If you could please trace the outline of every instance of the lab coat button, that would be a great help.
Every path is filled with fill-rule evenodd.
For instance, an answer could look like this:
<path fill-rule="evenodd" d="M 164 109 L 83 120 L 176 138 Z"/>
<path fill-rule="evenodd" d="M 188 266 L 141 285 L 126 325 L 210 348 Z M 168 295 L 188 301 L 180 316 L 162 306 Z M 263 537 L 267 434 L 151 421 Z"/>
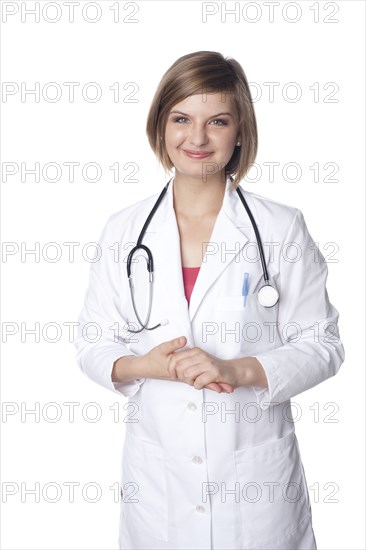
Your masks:
<path fill-rule="evenodd" d="M 201 464 L 203 462 L 202 458 L 198 456 L 194 456 L 192 460 L 193 462 L 197 464 Z"/>
<path fill-rule="evenodd" d="M 201 513 L 205 512 L 205 508 L 203 506 L 199 505 L 196 506 L 196 511 Z"/>
<path fill-rule="evenodd" d="M 189 402 L 187 407 L 188 407 L 189 410 L 194 411 L 197 409 L 197 405 L 196 407 L 195 403 L 191 402 Z"/>

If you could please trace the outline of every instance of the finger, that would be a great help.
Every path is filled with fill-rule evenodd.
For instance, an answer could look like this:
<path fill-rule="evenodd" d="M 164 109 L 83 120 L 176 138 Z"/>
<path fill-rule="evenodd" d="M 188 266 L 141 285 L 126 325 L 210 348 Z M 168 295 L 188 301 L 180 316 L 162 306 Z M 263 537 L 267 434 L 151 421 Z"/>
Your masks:
<path fill-rule="evenodd" d="M 176 372 L 178 379 L 188 384 L 193 385 L 194 382 L 198 375 L 202 373 L 202 369 L 197 363 L 196 365 L 192 365 L 187 368 L 182 368 L 181 364 L 176 366 Z"/>
<path fill-rule="evenodd" d="M 176 370 L 178 378 L 183 381 L 193 386 L 195 381 L 200 375 L 202 375 L 206 372 L 201 363 L 197 363 L 189 364 L 193 359 L 191 358 L 188 363 L 184 365 L 179 362 L 176 366 Z M 207 378 L 207 383 L 209 383 L 213 380 L 211 375 L 211 380 Z"/>
<path fill-rule="evenodd" d="M 234 387 L 230 384 L 223 382 L 218 382 L 219 386 L 225 391 L 231 393 L 234 391 Z"/>
<path fill-rule="evenodd" d="M 182 362 L 195 356 L 200 354 L 203 351 L 196 348 L 191 348 L 185 350 L 179 351 L 179 350 L 173 353 L 174 357 L 175 357 L 177 362 L 182 360 Z"/>
<path fill-rule="evenodd" d="M 172 376 L 177 377 L 177 363 L 181 356 L 182 352 L 177 351 L 177 346 L 182 347 L 184 341 L 186 341 L 185 335 L 175 339 L 168 342 L 164 342 L 160 345 L 164 355 L 168 355 L 168 371 Z"/>
<path fill-rule="evenodd" d="M 234 389 L 230 384 L 213 382 L 204 386 L 204 388 L 207 388 L 218 392 L 219 393 L 223 393 L 221 392 L 227 393 L 231 393 L 235 390 Z"/>
<path fill-rule="evenodd" d="M 195 371 L 190 372 L 189 374 L 198 374 L 202 373 L 204 369 L 205 370 L 201 360 L 200 359 L 198 352 L 193 352 L 193 350 L 187 350 L 191 353 L 188 355 L 186 355 L 186 352 L 178 352 L 173 354 L 176 370 L 182 372 L 192 368 L 193 367 L 197 367 Z M 196 373 L 198 367 L 198 372 Z"/>
<path fill-rule="evenodd" d="M 193 386 L 197 389 L 202 389 L 209 384 L 219 384 L 213 380 L 213 377 L 212 372 L 204 372 L 199 375 L 194 379 Z"/>
<path fill-rule="evenodd" d="M 213 382 L 203 387 L 209 389 L 210 389 L 219 393 L 222 393 L 223 391 L 223 390 L 220 385 L 220 384 Z"/>
<path fill-rule="evenodd" d="M 169 369 L 172 373 L 174 371 L 176 376 L 178 376 L 178 372 L 177 368 L 179 363 L 180 370 L 181 372 L 188 366 L 192 365 L 192 360 L 198 353 L 196 349 L 188 349 L 190 350 L 179 351 L 175 351 L 170 354 L 169 361 Z M 195 362 L 197 365 L 197 358 Z"/>
<path fill-rule="evenodd" d="M 185 346 L 187 342 L 187 338 L 185 336 L 181 336 L 172 340 L 164 342 L 160 345 L 163 352 L 163 353 L 167 355 L 172 352 Z"/>

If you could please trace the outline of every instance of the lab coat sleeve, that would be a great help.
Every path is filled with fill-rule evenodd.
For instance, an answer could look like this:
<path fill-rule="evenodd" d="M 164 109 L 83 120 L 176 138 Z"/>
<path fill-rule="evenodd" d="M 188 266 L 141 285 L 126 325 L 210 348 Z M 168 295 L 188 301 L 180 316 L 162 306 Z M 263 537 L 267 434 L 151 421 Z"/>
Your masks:
<path fill-rule="evenodd" d="M 286 401 L 318 384 L 337 373 L 344 360 L 344 349 L 339 337 L 338 326 L 339 313 L 329 300 L 326 285 L 328 270 L 324 258 L 309 234 L 302 212 L 297 210 L 285 240 L 287 254 L 281 254 L 278 282 L 280 297 L 277 323 L 282 344 L 275 349 L 254 355 L 266 371 L 268 384 L 266 388 L 253 386 L 258 405 L 264 410 L 270 406 Z M 287 243 L 295 243 L 289 247 Z M 296 257 L 293 253 L 297 250 Z"/>
<path fill-rule="evenodd" d="M 123 332 L 127 320 L 123 319 L 119 305 L 121 301 L 120 296 L 121 280 L 119 271 L 123 266 L 121 261 L 115 261 L 115 250 L 110 249 L 117 239 L 112 237 L 109 228 L 111 217 L 104 228 L 99 241 L 99 259 L 91 264 L 89 276 L 89 286 L 85 295 L 83 307 L 78 319 L 78 329 L 75 344 L 77 350 L 76 359 L 81 371 L 92 380 L 110 390 L 128 397 L 134 396 L 146 379 L 141 378 L 121 383 L 113 382 L 111 376 L 114 362 L 122 356 L 135 355 L 129 349 L 125 331 Z"/>

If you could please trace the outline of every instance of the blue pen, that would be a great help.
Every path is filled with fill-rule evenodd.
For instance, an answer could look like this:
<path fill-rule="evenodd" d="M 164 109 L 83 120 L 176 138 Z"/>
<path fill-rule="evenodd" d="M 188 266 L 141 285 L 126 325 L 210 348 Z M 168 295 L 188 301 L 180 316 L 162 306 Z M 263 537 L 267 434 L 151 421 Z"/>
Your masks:
<path fill-rule="evenodd" d="M 248 293 L 248 287 L 249 273 L 245 272 L 244 274 L 244 278 L 242 290 L 242 295 L 244 298 L 243 307 L 247 306 L 246 305 L 246 301 Z"/>

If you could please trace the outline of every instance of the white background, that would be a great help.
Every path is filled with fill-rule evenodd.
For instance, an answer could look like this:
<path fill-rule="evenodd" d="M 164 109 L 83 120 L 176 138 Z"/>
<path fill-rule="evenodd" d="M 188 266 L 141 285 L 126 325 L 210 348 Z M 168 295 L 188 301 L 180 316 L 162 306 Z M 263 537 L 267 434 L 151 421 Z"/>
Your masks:
<path fill-rule="evenodd" d="M 14 94 L 2 95 L 2 167 L 11 162 L 19 171 L 2 182 L 2 242 L 14 244 L 13 255 L 2 256 L 2 402 L 9 415 L 2 415 L 2 549 L 117 549 L 119 506 L 110 487 L 118 482 L 128 400 L 89 381 L 77 368 L 73 343 L 66 324 L 77 321 L 87 286 L 90 265 L 81 252 L 86 243 L 97 241 L 109 215 L 162 189 L 167 180 L 150 149 L 144 128 L 151 100 L 162 75 L 178 57 L 199 50 L 215 50 L 240 61 L 254 92 L 262 92 L 255 104 L 259 135 L 258 163 L 263 171 L 257 182 L 241 182 L 246 189 L 301 209 L 313 238 L 329 261 L 328 294 L 340 313 L 340 331 L 347 358 L 337 376 L 294 398 L 301 415 L 296 427 L 312 505 L 314 529 L 319 550 L 364 549 L 364 333 L 364 119 L 364 1 L 277 2 L 272 23 L 268 2 L 211 2 L 209 6 L 197 1 L 98 2 L 99 21 L 95 5 L 79 0 L 73 24 L 63 2 L 53 3 L 43 12 L 46 2 L 39 2 L 40 22 L 23 10 L 35 9 L 35 2 L 2 2 L 2 82 L 14 84 Z M 38 162 L 41 167 L 52 161 L 63 169 L 60 181 L 35 180 L 34 174 L 21 175 L 21 164 L 30 169 Z M 88 182 L 80 169 L 89 162 L 98 163 L 103 173 L 98 182 Z M 98 102 L 84 100 L 81 91 L 90 82 L 97 82 L 103 94 Z M 99 484 L 102 496 L 97 503 L 87 502 L 81 492 L 87 483 Z M 295 175 L 281 171 L 288 162 L 296 162 L 303 170 L 299 181 L 285 181 Z M 136 182 L 123 181 L 130 172 L 122 167 L 129 162 L 137 164 Z M 74 181 L 69 181 L 65 162 L 79 162 Z M 39 102 L 31 94 L 21 97 L 21 84 L 28 89 L 40 86 Z M 128 103 L 129 81 L 137 84 L 136 102 Z M 66 82 L 78 82 L 74 102 L 70 102 Z M 110 165 L 120 163 L 121 181 L 114 182 Z M 268 162 L 279 162 L 274 181 L 269 181 Z M 295 83 L 302 96 L 293 103 L 294 86 L 284 96 L 287 84 Z M 45 88 L 49 82 L 56 82 L 63 95 L 53 103 L 55 88 Z M 40 258 L 30 254 L 23 258 L 20 251 L 40 246 Z M 55 329 L 41 334 L 47 323 L 58 323 L 60 330 L 57 342 Z M 333 171 L 325 163 L 337 164 L 336 182 L 324 181 Z M 61 258 L 53 263 L 54 250 L 45 245 L 58 242 Z M 120 83 L 119 101 L 115 103 L 109 86 Z M 97 409 L 85 405 L 96 402 L 102 415 L 98 422 L 90 422 Z M 67 242 L 77 243 L 74 261 L 70 261 Z M 76 482 L 74 503 L 70 501 L 67 483 Z M 40 337 L 22 334 L 39 323 Z M 38 408 L 41 416 L 21 415 L 21 410 Z M 67 403 L 75 403 L 75 422 L 70 421 Z M 40 497 L 24 492 L 39 483 Z M 269 83 L 277 82 L 273 102 L 269 96 Z M 57 403 L 60 420 L 51 421 L 58 410 L 46 403 Z M 319 182 L 310 167 L 319 163 Z M 216 11 L 203 22 L 204 9 Z M 237 7 L 237 18 L 224 12 Z M 119 21 L 114 22 L 114 13 L 119 3 Z M 15 332 L 4 340 L 12 326 Z M 90 488 L 89 500 L 96 495 Z"/>

